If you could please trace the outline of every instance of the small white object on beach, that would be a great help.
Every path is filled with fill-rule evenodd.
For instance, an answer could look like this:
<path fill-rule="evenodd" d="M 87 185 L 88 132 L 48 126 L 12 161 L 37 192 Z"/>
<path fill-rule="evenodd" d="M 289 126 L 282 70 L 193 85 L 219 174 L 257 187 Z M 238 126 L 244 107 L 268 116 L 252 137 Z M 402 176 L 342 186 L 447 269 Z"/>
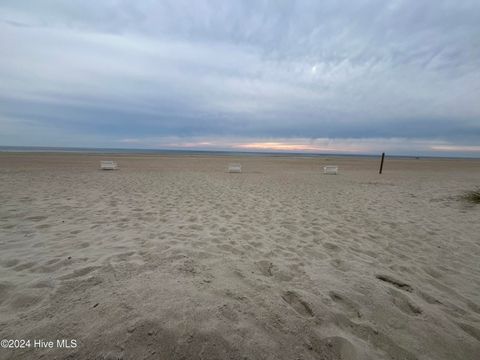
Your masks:
<path fill-rule="evenodd" d="M 102 170 L 116 170 L 118 167 L 117 163 L 114 161 L 109 160 L 107 161 L 102 161 L 100 162 L 100 166 Z"/>
<path fill-rule="evenodd" d="M 233 163 L 228 165 L 228 172 L 231 173 L 241 173 L 242 171 L 242 169 L 241 164 L 235 163 Z"/>
<path fill-rule="evenodd" d="M 324 174 L 335 175 L 338 173 L 338 166 L 332 165 L 327 165 L 329 166 L 324 166 Z"/>

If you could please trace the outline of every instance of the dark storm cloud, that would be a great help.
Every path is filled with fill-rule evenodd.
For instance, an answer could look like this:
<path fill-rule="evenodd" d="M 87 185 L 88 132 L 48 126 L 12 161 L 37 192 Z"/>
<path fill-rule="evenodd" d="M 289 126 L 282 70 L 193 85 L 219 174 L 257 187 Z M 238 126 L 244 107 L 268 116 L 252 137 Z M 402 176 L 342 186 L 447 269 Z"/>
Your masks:
<path fill-rule="evenodd" d="M 259 139 L 338 139 L 379 139 L 400 138 L 416 143 L 421 138 L 427 145 L 436 140 L 444 146 L 480 145 L 480 3 L 473 1 L 300 1 L 241 1 L 142 1 L 99 1 L 3 1 L 0 8 L 0 145 L 65 145 L 60 139 L 65 138 L 73 145 L 117 146 L 132 138 L 137 146 L 152 146 L 151 138 L 201 138 L 203 143 L 216 141 L 228 147 L 222 139 L 240 137 L 245 141 Z"/>

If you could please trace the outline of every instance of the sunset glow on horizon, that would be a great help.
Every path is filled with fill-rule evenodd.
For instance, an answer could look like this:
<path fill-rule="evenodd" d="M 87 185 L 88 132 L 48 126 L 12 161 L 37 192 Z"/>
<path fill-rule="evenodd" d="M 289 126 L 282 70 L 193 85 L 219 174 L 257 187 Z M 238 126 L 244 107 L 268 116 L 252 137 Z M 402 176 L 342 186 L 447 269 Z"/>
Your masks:
<path fill-rule="evenodd" d="M 277 142 L 255 142 L 251 143 L 235 145 L 232 147 L 236 148 L 261 151 L 281 151 L 304 152 L 359 152 L 368 150 L 366 148 L 352 147 L 354 148 L 340 147 L 328 147 L 294 143 L 293 144 Z"/>

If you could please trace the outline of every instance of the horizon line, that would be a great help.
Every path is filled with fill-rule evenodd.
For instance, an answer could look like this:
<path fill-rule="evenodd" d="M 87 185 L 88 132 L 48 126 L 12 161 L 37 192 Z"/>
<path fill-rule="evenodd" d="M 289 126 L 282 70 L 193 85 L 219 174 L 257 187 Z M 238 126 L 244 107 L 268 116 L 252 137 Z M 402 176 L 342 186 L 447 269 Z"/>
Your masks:
<path fill-rule="evenodd" d="M 0 145 L 0 152 L 16 152 L 13 150 L 18 150 L 26 153 L 31 151 L 21 151 L 22 150 L 34 150 L 32 152 L 48 152 L 55 153 L 55 150 L 67 150 L 65 151 L 57 151 L 60 153 L 64 152 L 77 153 L 88 153 L 89 150 L 95 150 L 94 153 L 102 153 L 103 149 L 107 155 L 109 149 L 117 154 L 126 154 L 134 152 L 140 153 L 145 152 L 172 152 L 195 153 L 212 153 L 254 155 L 256 154 L 286 156 L 339 156 L 343 157 L 354 156 L 374 157 L 378 156 L 381 157 L 382 153 L 356 153 L 352 152 L 344 153 L 326 153 L 316 152 L 294 151 L 270 150 L 272 151 L 244 150 L 220 149 L 211 149 L 173 148 L 129 148 L 107 147 L 62 146 L 51 146 L 23 145 L 19 146 L 5 145 Z M 394 153 L 389 154 L 385 151 L 385 156 L 393 157 L 416 158 L 427 158 L 480 159 L 480 156 L 442 155 L 409 155 Z"/>

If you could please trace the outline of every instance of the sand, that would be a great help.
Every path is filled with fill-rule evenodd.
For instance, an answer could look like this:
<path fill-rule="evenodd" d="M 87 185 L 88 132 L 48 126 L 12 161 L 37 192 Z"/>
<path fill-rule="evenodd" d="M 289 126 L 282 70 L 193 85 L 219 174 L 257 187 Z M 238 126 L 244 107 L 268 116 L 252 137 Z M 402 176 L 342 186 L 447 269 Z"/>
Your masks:
<path fill-rule="evenodd" d="M 386 159 L 383 176 L 377 175 L 378 159 L 341 158 L 172 156 L 0 153 L 0 338 L 11 339 L 76 340 L 78 347 L 67 349 L 0 349 L 0 359 L 449 359 L 480 359 L 480 205 L 468 205 L 457 197 L 480 184 L 480 160 L 416 159 Z M 99 171 L 101 159 L 117 160 L 119 171 Z M 321 165 L 339 165 L 339 175 L 322 175 Z M 228 174 L 225 169 L 230 162 L 242 163 L 242 174 Z"/>

